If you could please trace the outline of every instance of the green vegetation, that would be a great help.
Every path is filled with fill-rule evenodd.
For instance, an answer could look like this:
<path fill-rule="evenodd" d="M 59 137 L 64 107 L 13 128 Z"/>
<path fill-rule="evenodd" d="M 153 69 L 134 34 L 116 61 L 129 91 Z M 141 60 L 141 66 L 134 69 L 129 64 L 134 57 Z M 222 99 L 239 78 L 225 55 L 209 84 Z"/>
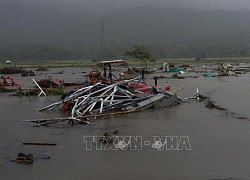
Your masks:
<path fill-rule="evenodd" d="M 25 60 L 21 61 L 17 61 L 16 63 L 16 67 L 29 68 L 37 68 L 42 67 L 47 68 L 72 67 L 91 67 L 97 64 L 100 61 L 96 61 L 94 62 L 91 60 L 59 60 L 41 61 L 28 61 Z M 0 62 L 0 69 L 2 69 L 6 67 L 11 67 L 15 65 L 11 64 L 7 64 L 3 62 Z"/>
<path fill-rule="evenodd" d="M 134 47 L 132 49 L 128 50 L 125 51 L 124 54 L 125 55 L 136 60 L 139 60 L 144 62 L 145 64 L 146 70 L 148 69 L 147 60 L 149 60 L 151 58 L 151 54 L 149 50 L 144 46 L 140 45 L 134 45 Z"/>
<path fill-rule="evenodd" d="M 0 93 L 3 93 L 12 92 L 12 90 L 10 90 L 4 87 L 0 84 Z"/>
<path fill-rule="evenodd" d="M 23 71 L 24 70 L 20 67 L 5 67 L 1 69 L 0 70 L 0 74 L 21 74 Z"/>
<path fill-rule="evenodd" d="M 20 88 L 11 96 L 37 96 L 40 92 L 40 90 L 38 89 L 24 90 Z M 64 92 L 63 88 L 55 88 L 53 89 L 46 89 L 44 90 L 47 96 L 48 95 L 60 95 L 64 94 Z M 0 88 L 0 93 L 2 92 L 1 89 L 1 85 Z M 10 91 L 3 91 L 6 92 L 12 92 Z"/>
<path fill-rule="evenodd" d="M 100 49 L 100 15 L 84 13 L 70 14 L 65 14 L 48 9 L 46 11 L 41 8 L 27 3 L 22 5 L 21 1 L 18 6 L 14 3 L 0 1 L 0 42 L 0 61 L 12 60 L 12 62 L 29 61 L 37 61 L 42 64 L 46 61 L 58 60 L 67 60 L 71 59 L 79 61 L 83 60 L 118 59 L 123 59 L 125 50 L 130 48 L 135 44 L 143 44 L 150 50 L 153 59 L 177 59 L 201 57 L 225 58 L 234 57 L 241 58 L 250 57 L 250 11 L 203 10 L 187 9 L 142 8 L 127 9 L 122 11 L 101 13 L 101 17 L 104 21 L 105 45 L 105 49 Z M 74 66 L 78 66 L 73 62 L 68 61 L 58 65 Z M 57 64 L 48 63 L 57 66 Z"/>
<path fill-rule="evenodd" d="M 147 63 L 149 67 L 155 67 L 162 66 L 163 63 L 171 63 L 173 64 L 182 66 L 183 65 L 188 66 L 186 65 L 201 64 L 211 64 L 232 63 L 250 63 L 250 58 L 236 58 L 232 57 L 234 58 L 206 58 L 198 62 L 193 58 L 177 58 L 179 59 L 173 58 L 164 58 L 156 60 L 155 62 L 149 61 Z M 92 67 L 101 61 L 92 62 L 92 60 L 50 60 L 52 61 L 47 61 L 43 63 L 37 61 L 32 62 L 26 61 L 19 62 L 15 65 L 18 67 L 27 68 L 37 68 L 43 65 L 43 67 L 51 68 L 72 67 Z M 137 66 L 144 66 L 140 61 L 128 60 L 130 66 L 134 67 Z M 4 67 L 8 67 L 11 65 L 3 63 L 0 63 L 0 70 Z M 113 66 L 119 66 L 119 64 L 113 64 Z"/>

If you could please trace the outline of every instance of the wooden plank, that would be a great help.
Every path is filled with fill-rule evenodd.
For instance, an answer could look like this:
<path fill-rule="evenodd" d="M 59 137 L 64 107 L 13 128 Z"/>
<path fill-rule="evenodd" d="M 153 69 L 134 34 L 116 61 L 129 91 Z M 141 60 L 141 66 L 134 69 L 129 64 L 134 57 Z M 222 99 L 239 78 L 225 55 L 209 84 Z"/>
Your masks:
<path fill-rule="evenodd" d="M 54 143 L 44 143 L 30 142 L 24 142 L 23 145 L 37 145 L 42 146 L 40 145 L 45 146 L 55 146 L 58 144 Z"/>

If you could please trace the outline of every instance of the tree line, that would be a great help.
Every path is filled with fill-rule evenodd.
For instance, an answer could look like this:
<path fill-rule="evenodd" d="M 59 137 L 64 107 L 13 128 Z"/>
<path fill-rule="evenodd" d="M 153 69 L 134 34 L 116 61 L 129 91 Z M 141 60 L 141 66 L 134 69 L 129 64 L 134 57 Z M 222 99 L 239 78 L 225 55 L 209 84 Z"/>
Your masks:
<path fill-rule="evenodd" d="M 63 47 L 59 47 L 50 45 L 23 45 L 21 46 L 16 46 L 4 47 L 0 46 L 0 60 L 20 60 L 18 61 L 27 60 L 69 60 L 86 59 L 90 60 L 113 59 L 120 59 L 125 58 L 131 55 L 124 53 L 127 50 L 131 48 L 131 46 L 123 47 L 125 48 L 107 47 L 105 49 L 95 48 L 85 48 L 71 49 Z M 218 58 L 227 57 L 250 57 L 250 47 L 244 45 L 240 46 L 236 45 L 234 46 L 225 44 L 221 45 L 216 45 L 202 44 L 196 43 L 198 44 L 191 44 L 187 45 L 183 44 L 169 45 L 164 46 L 164 45 L 159 46 L 147 45 L 143 45 L 149 49 L 153 59 L 168 58 L 183 58 L 206 57 L 220 57 Z"/>

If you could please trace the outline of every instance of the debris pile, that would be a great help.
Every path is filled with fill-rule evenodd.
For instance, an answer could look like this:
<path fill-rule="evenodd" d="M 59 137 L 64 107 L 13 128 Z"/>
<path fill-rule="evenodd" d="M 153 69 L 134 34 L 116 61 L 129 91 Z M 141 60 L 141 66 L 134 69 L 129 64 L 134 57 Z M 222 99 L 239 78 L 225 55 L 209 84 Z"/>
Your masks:
<path fill-rule="evenodd" d="M 13 79 L 12 77 L 8 76 L 1 76 L 2 82 L 0 82 L 0 85 L 3 86 L 19 86 Z"/>
<path fill-rule="evenodd" d="M 45 67 L 39 67 L 35 70 L 38 71 L 47 71 L 49 70 Z"/>
<path fill-rule="evenodd" d="M 43 79 L 39 79 L 41 80 L 37 81 L 38 85 L 42 88 L 60 88 L 58 87 L 63 86 L 63 81 L 56 82 L 52 80 L 50 79 L 52 78 L 47 78 Z"/>
<path fill-rule="evenodd" d="M 200 76 L 206 78 L 210 78 L 219 76 L 236 76 L 236 78 L 238 74 L 243 74 L 250 71 L 250 69 L 249 65 L 243 63 L 239 64 L 231 64 L 227 63 L 215 65 L 216 64 L 200 65 L 184 65 L 176 66 L 176 67 L 172 64 L 168 63 L 164 63 L 163 66 L 157 69 L 161 70 L 162 69 L 161 73 L 167 73 L 172 75 L 164 78 L 171 79 L 181 79 L 192 78 L 196 78 Z M 194 76 L 191 76 L 183 75 L 187 73 L 195 73 L 198 75 Z"/>
<path fill-rule="evenodd" d="M 225 111 L 226 109 L 221 107 L 217 105 L 216 106 L 214 102 L 209 100 L 206 106 L 204 107 L 211 109 L 215 109 Z"/>
<path fill-rule="evenodd" d="M 21 74 L 21 76 L 35 76 L 35 75 L 34 71 L 30 70 L 29 71 L 27 70 L 23 70 Z"/>
<path fill-rule="evenodd" d="M 219 72 L 218 76 L 233 76 L 237 75 L 233 72 L 233 68 L 231 64 L 222 64 L 218 65 L 218 72 Z"/>
<path fill-rule="evenodd" d="M 33 162 L 33 154 L 27 154 L 27 155 L 23 153 L 19 153 L 17 158 L 10 161 L 12 162 L 21 163 L 28 164 L 32 164 Z"/>
<path fill-rule="evenodd" d="M 107 132 L 105 133 L 104 134 L 99 140 L 100 143 L 112 143 L 113 141 L 112 137 L 110 133 Z"/>
<path fill-rule="evenodd" d="M 197 92 L 195 96 L 186 98 L 185 99 L 184 103 L 185 102 L 189 102 L 191 100 L 197 100 L 202 102 L 202 101 L 206 103 L 205 107 L 212 110 L 216 110 L 224 112 L 226 116 L 230 116 L 230 117 L 242 120 L 249 120 L 249 118 L 241 115 L 237 113 L 231 111 L 227 109 L 216 104 L 216 102 L 211 100 L 211 97 L 205 96 L 200 94 L 199 90 L 197 87 Z"/>
<path fill-rule="evenodd" d="M 3 93 L 12 92 L 12 90 L 8 89 L 0 84 L 0 93 Z"/>
<path fill-rule="evenodd" d="M 42 125 L 47 125 L 51 123 L 59 122 L 67 120 L 73 121 L 84 122 L 81 120 L 86 120 L 92 117 L 98 117 L 108 115 L 122 114 L 127 113 L 134 112 L 146 109 L 153 107 L 164 107 L 178 104 L 183 101 L 175 95 L 171 93 L 161 89 L 153 86 L 144 81 L 139 77 L 128 80 L 119 81 L 110 85 L 99 82 L 93 85 L 89 85 L 67 95 L 60 101 L 56 102 L 41 109 L 38 111 L 52 110 L 62 105 L 62 111 L 68 111 L 71 113 L 71 117 L 67 118 L 61 118 L 50 120 L 46 120 L 41 123 L 41 121 L 36 121 L 39 123 Z M 145 85 L 138 88 L 138 85 Z"/>
<path fill-rule="evenodd" d="M 1 69 L 0 70 L 0 74 L 18 74 L 22 73 L 23 69 L 19 67 L 6 67 Z"/>

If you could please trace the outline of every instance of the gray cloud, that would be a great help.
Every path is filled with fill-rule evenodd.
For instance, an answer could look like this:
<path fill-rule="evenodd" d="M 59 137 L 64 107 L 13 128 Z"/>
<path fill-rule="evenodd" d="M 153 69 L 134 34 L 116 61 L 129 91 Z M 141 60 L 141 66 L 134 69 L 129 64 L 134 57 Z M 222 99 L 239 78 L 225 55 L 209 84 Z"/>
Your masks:
<path fill-rule="evenodd" d="M 217 9 L 238 10 L 245 9 L 250 10 L 250 0 L 41 0 L 0 0 L 1 1 L 16 1 L 25 2 L 30 4 L 34 4 L 47 7 L 55 8 L 59 10 L 72 12 L 77 11 L 77 12 L 84 11 L 100 12 L 120 10 L 128 8 L 141 7 L 151 7 L 174 8 L 194 8 L 213 9 Z"/>

